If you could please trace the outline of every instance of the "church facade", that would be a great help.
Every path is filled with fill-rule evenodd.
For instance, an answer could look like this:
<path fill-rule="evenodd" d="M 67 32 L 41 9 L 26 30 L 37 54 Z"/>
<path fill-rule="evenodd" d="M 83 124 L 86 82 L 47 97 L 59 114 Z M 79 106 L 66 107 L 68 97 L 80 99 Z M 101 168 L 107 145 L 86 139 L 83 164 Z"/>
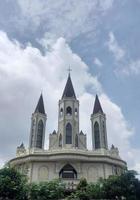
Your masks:
<path fill-rule="evenodd" d="M 59 101 L 58 108 L 58 130 L 53 132 L 49 136 L 49 149 L 47 150 L 44 149 L 45 134 L 45 129 L 47 117 L 44 106 L 42 93 L 39 99 L 38 103 L 34 112 L 31 119 L 31 128 L 29 142 L 29 146 L 27 150 L 22 143 L 17 149 L 16 157 L 9 161 L 10 165 L 15 167 L 23 173 L 28 175 L 29 182 L 37 182 L 48 181 L 59 178 L 68 183 L 77 184 L 82 177 L 86 178 L 88 182 L 97 182 L 99 178 L 106 178 L 110 175 L 118 175 L 122 173 L 126 168 L 126 162 L 120 158 L 118 148 L 114 147 L 114 144 L 109 150 L 108 146 L 107 135 L 106 120 L 106 116 L 102 109 L 100 102 L 97 95 L 96 96 L 93 111 L 91 115 L 92 148 L 92 150 L 87 150 L 86 135 L 79 128 L 79 102 L 76 96 L 71 79 L 70 74 L 69 74 L 65 88 L 62 97 Z"/>

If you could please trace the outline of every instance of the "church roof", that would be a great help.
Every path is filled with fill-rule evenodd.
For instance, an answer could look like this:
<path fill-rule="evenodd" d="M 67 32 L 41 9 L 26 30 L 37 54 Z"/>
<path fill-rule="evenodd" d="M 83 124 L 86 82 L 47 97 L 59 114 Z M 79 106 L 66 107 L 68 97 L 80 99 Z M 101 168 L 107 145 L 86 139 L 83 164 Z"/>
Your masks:
<path fill-rule="evenodd" d="M 35 113 L 38 112 L 42 114 L 45 114 L 45 110 L 44 105 L 43 98 L 42 94 L 41 94 L 37 105 L 35 111 Z"/>
<path fill-rule="evenodd" d="M 66 98 L 69 97 L 67 98 L 72 97 L 76 99 L 76 97 L 73 86 L 71 79 L 70 74 L 69 74 L 65 88 L 62 96 L 62 100 L 64 98 Z"/>
<path fill-rule="evenodd" d="M 103 113 L 103 112 L 99 99 L 97 94 L 96 96 L 94 105 L 93 114 L 99 113 Z"/>

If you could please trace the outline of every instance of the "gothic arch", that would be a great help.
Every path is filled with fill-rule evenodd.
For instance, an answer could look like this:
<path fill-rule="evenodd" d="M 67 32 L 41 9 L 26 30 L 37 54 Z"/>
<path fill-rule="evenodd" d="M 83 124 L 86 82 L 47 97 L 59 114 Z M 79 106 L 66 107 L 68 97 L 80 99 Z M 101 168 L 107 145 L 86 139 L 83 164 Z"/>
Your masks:
<path fill-rule="evenodd" d="M 66 126 L 66 144 L 72 144 L 72 126 L 69 122 Z"/>
<path fill-rule="evenodd" d="M 104 121 L 102 121 L 102 125 L 103 133 L 103 143 L 105 149 L 106 147 L 106 140 L 105 129 L 105 125 Z"/>
<path fill-rule="evenodd" d="M 34 127 L 36 123 L 36 119 L 33 119 L 32 122 L 32 126 Z"/>
<path fill-rule="evenodd" d="M 62 134 L 60 132 L 59 139 L 59 147 L 62 147 Z"/>
<path fill-rule="evenodd" d="M 59 178 L 73 179 L 77 179 L 77 172 L 72 165 L 68 164 L 67 164 L 60 170 L 59 174 Z"/>
<path fill-rule="evenodd" d="M 75 108 L 75 116 L 79 115 L 78 114 L 78 110 L 79 109 Z"/>
<path fill-rule="evenodd" d="M 42 148 L 43 132 L 44 130 L 44 125 L 42 120 L 41 119 L 38 123 L 37 137 L 36 144 L 37 149 L 38 148 Z"/>
<path fill-rule="evenodd" d="M 95 144 L 95 149 L 99 149 L 100 147 L 100 139 L 99 126 L 98 122 L 96 121 L 94 125 L 94 130 Z"/>
<path fill-rule="evenodd" d="M 61 108 L 60 111 L 60 116 L 64 115 L 63 114 L 63 108 Z"/>
<path fill-rule="evenodd" d="M 78 147 L 78 135 L 76 133 L 75 140 L 75 147 Z"/>
<path fill-rule="evenodd" d="M 31 136 L 30 141 L 30 146 L 32 147 L 33 146 L 34 134 L 35 130 L 36 120 L 34 119 L 33 118 L 32 123 L 31 134 L 30 138 Z"/>

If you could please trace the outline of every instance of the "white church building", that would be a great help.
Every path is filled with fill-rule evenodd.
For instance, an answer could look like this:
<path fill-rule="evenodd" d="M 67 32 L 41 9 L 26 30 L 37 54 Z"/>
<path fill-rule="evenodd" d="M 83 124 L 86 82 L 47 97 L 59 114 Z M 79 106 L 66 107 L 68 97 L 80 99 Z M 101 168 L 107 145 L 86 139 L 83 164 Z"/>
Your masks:
<path fill-rule="evenodd" d="M 96 96 L 93 111 L 91 115 L 92 148 L 92 150 L 87 150 L 86 136 L 79 128 L 79 102 L 76 96 L 71 79 L 70 73 L 65 87 L 62 97 L 59 101 L 58 106 L 58 130 L 53 132 L 49 136 L 49 148 L 44 150 L 45 130 L 47 116 L 45 112 L 42 93 L 39 99 L 38 103 L 34 112 L 32 115 L 30 136 L 28 149 L 25 149 L 23 144 L 17 148 L 17 152 L 16 157 L 9 161 L 10 165 L 15 167 L 23 173 L 28 175 L 29 182 L 36 182 L 49 181 L 55 179 L 61 179 L 68 183 L 77 184 L 82 177 L 86 178 L 88 182 L 96 182 L 100 178 L 106 178 L 110 175 L 118 175 L 122 173 L 126 168 L 126 162 L 121 159 L 119 153 L 118 148 L 114 147 L 114 144 L 109 150 L 108 145 L 107 137 L 106 120 L 106 116 L 102 109 L 100 102 L 97 95 Z"/>

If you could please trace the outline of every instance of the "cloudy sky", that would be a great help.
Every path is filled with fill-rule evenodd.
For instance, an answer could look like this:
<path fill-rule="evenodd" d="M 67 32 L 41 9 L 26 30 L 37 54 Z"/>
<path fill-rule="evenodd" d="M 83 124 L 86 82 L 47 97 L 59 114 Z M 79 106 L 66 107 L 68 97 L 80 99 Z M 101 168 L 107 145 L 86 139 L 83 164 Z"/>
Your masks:
<path fill-rule="evenodd" d="M 140 0 L 66 0 L 5 0 L 0 2 L 0 108 L 0 167 L 9 159 L 15 157 L 16 148 L 22 141 L 28 147 L 31 114 L 34 110 L 41 92 L 43 92 L 45 107 L 48 117 L 46 131 L 46 145 L 48 142 L 48 136 L 55 128 L 57 131 L 58 101 L 61 97 L 67 78 L 67 69 L 70 65 L 72 69 L 71 75 L 76 94 L 80 102 L 80 128 L 87 134 L 88 140 L 88 147 L 91 148 L 90 140 L 91 136 L 90 114 L 92 113 L 95 96 L 96 92 L 98 94 L 104 111 L 107 116 L 107 124 L 109 147 L 112 143 L 119 148 L 121 157 L 128 162 L 129 168 L 137 170 L 140 174 L 140 119 L 139 115 L 140 109 L 140 44 Z"/>

